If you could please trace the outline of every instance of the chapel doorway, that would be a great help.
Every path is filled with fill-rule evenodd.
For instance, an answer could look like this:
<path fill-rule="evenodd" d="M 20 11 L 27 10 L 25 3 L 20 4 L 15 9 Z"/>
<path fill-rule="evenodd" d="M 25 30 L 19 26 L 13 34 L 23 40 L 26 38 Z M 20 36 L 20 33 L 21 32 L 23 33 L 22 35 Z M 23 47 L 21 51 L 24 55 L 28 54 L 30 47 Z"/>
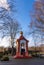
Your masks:
<path fill-rule="evenodd" d="M 23 43 L 21 43 L 21 55 L 25 55 L 25 44 Z"/>

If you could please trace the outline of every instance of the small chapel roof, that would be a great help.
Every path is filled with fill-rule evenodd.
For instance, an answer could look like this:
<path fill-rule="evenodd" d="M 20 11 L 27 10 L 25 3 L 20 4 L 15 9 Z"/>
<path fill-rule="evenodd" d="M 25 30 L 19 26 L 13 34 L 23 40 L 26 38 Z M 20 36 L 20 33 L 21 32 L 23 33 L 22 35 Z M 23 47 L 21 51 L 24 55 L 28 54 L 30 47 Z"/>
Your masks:
<path fill-rule="evenodd" d="M 23 32 L 21 30 L 19 39 L 17 39 L 17 41 L 24 40 L 28 42 L 30 42 L 23 36 Z"/>

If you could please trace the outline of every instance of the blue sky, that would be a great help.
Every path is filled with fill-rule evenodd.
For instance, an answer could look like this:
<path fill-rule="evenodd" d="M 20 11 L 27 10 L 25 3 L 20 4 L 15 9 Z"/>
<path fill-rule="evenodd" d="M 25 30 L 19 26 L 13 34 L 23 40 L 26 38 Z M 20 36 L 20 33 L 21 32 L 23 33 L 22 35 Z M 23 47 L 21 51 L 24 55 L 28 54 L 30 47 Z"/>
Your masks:
<path fill-rule="evenodd" d="M 29 46 L 33 46 L 35 44 L 32 44 L 32 37 L 27 35 L 28 33 L 26 32 L 30 32 L 27 30 L 29 30 L 28 26 L 30 22 L 31 22 L 30 17 L 29 15 L 31 10 L 33 11 L 33 4 L 35 0 L 16 0 L 16 5 L 17 11 L 16 15 L 17 13 L 16 19 L 20 22 L 22 29 L 24 33 L 24 35 L 30 42 L 29 41 Z"/>
<path fill-rule="evenodd" d="M 33 6 L 32 6 L 34 2 L 34 0 L 16 0 L 16 2 L 17 14 L 16 18 L 20 23 L 22 27 L 22 29 L 24 32 L 28 30 L 28 26 L 30 22 L 30 18 L 29 14 L 32 9 Z"/>

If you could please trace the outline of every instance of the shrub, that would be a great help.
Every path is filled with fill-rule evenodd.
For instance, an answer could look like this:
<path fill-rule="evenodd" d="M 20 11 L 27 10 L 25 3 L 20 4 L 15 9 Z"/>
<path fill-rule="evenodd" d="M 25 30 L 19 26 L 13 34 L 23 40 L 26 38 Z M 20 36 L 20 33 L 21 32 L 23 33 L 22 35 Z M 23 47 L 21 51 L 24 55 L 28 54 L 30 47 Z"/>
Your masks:
<path fill-rule="evenodd" d="M 3 56 L 3 52 L 0 52 L 0 60 Z"/>
<path fill-rule="evenodd" d="M 4 55 L 8 55 L 8 51 L 4 51 L 3 55 L 4 53 Z"/>
<path fill-rule="evenodd" d="M 9 57 L 6 55 L 4 55 L 1 59 L 1 61 L 9 61 Z"/>

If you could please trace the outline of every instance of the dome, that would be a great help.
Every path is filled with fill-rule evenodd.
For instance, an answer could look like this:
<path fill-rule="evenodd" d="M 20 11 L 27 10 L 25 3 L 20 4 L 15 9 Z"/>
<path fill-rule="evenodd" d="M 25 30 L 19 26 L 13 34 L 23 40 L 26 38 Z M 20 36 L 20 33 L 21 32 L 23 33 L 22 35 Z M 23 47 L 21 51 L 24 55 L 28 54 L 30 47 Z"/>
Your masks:
<path fill-rule="evenodd" d="M 21 30 L 20 34 L 23 35 L 23 32 Z"/>

